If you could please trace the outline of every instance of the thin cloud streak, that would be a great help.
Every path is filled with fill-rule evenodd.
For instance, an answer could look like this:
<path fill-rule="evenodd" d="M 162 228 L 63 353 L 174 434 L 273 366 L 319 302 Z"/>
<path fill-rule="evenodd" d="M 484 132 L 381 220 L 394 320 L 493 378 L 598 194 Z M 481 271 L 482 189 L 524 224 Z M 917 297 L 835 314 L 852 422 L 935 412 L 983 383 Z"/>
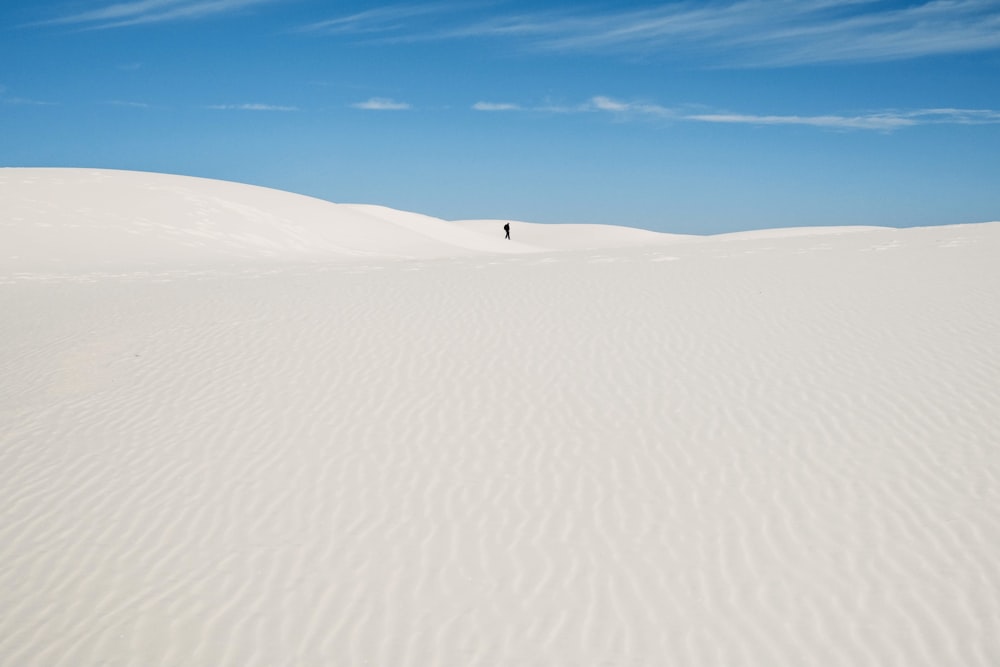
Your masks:
<path fill-rule="evenodd" d="M 49 107 L 62 106 L 56 102 L 42 101 L 29 98 L 19 97 L 5 97 L 0 93 L 0 104 L 15 106 L 32 106 Z"/>
<path fill-rule="evenodd" d="M 0 104 L 12 106 L 61 106 L 57 103 L 53 102 L 41 101 L 17 96 L 11 97 L 7 97 L 8 88 L 0 83 Z"/>
<path fill-rule="evenodd" d="M 872 62 L 1000 49 L 1000 0 L 927 0 L 911 7 L 889 7 L 876 0 L 740 0 L 707 4 L 675 3 L 649 8 L 597 12 L 584 9 L 537 12 L 472 19 L 464 8 L 436 5 L 424 12 L 420 7 L 383 7 L 317 24 L 343 35 L 354 34 L 382 42 L 408 42 L 490 38 L 513 41 L 528 49 L 570 53 L 623 54 L 693 58 L 706 64 L 742 67 L 775 67 L 824 63 Z M 420 14 L 435 13 L 434 22 L 419 22 Z"/>
<path fill-rule="evenodd" d="M 14 98 L 5 98 L 1 100 L 3 104 L 15 106 L 59 106 L 59 104 L 54 102 L 41 101 L 28 98 L 12 97 Z"/>
<path fill-rule="evenodd" d="M 149 15 L 168 10 L 183 3 L 187 0 L 138 0 L 140 1 L 118 3 L 92 10 L 40 22 L 35 25 L 51 25 L 85 23 L 102 23 L 134 18 L 138 16 Z"/>
<path fill-rule="evenodd" d="M 387 111 L 408 110 L 412 108 L 410 104 L 406 103 L 398 102 L 389 98 L 379 98 L 375 97 L 363 102 L 356 103 L 350 106 L 356 109 L 366 110 Z"/>
<path fill-rule="evenodd" d="M 697 114 L 684 116 L 683 120 L 718 123 L 761 125 L 803 125 L 823 128 L 842 129 L 857 129 L 891 131 L 902 128 L 926 125 L 975 125 L 1000 124 L 1000 112 L 988 110 L 946 109 L 925 109 L 906 112 L 888 111 L 850 116 L 838 115 L 805 116 L 793 115 L 764 115 L 719 113 L 711 114 Z"/>
<path fill-rule="evenodd" d="M 141 109 L 149 109 L 153 107 L 150 104 L 142 102 L 129 101 L 125 100 L 107 100 L 105 104 L 118 107 Z"/>
<path fill-rule="evenodd" d="M 918 124 L 915 120 L 897 116 L 878 114 L 867 116 L 842 116 L 834 115 L 812 116 L 782 115 L 719 114 L 701 114 L 685 116 L 684 120 L 714 123 L 761 125 L 801 125 L 832 129 L 860 129 L 889 131 Z"/>
<path fill-rule="evenodd" d="M 401 29 L 406 25 L 404 22 L 415 17 L 446 13 L 452 11 L 454 5 L 438 4 L 426 4 L 424 5 L 379 7 L 349 15 L 325 20 L 305 25 L 299 28 L 299 32 L 318 32 L 328 34 L 354 34 L 391 32 Z"/>
<path fill-rule="evenodd" d="M 522 109 L 519 105 L 510 103 L 504 103 L 482 102 L 483 101 L 475 103 L 471 108 L 478 111 L 490 112 L 511 111 L 518 111 Z"/>
<path fill-rule="evenodd" d="M 565 114 L 602 113 L 613 115 L 621 119 L 637 119 L 642 118 L 668 121 L 763 126 L 806 126 L 823 129 L 893 131 L 905 128 L 930 125 L 977 125 L 1000 124 L 1000 111 L 979 109 L 938 108 L 903 111 L 889 110 L 851 115 L 829 114 L 811 116 L 792 114 L 753 114 L 729 112 L 709 112 L 691 113 L 691 106 L 672 108 L 646 102 L 624 101 L 605 96 L 595 96 L 583 103 L 566 106 L 545 105 L 539 106 L 527 106 L 509 103 L 477 102 L 472 108 L 478 111 L 518 111 Z"/>
<path fill-rule="evenodd" d="M 575 114 L 601 112 L 623 115 L 660 117 L 666 119 L 679 117 L 679 113 L 675 110 L 653 104 L 637 102 L 625 102 L 604 96 L 595 96 L 583 103 L 572 105 L 547 104 L 535 106 L 526 106 L 514 103 L 502 103 L 479 101 L 472 106 L 472 110 L 489 112 L 502 111 L 513 111 L 558 114 Z"/>
<path fill-rule="evenodd" d="M 275 105 L 255 103 L 248 103 L 246 104 L 211 105 L 206 108 L 213 110 L 226 110 L 249 111 L 265 111 L 292 112 L 299 111 L 299 107 L 291 106 Z"/>
<path fill-rule="evenodd" d="M 653 116 L 663 118 L 677 118 L 677 111 L 658 105 L 646 103 L 622 102 L 603 96 L 594 96 L 582 109 L 586 111 L 596 111 Z"/>
<path fill-rule="evenodd" d="M 217 15 L 233 13 L 258 5 L 278 2 L 278 0 L 137 0 L 109 5 L 96 9 L 37 22 L 29 25 L 37 26 L 74 25 L 89 30 L 108 29 L 182 20 L 193 20 Z"/>

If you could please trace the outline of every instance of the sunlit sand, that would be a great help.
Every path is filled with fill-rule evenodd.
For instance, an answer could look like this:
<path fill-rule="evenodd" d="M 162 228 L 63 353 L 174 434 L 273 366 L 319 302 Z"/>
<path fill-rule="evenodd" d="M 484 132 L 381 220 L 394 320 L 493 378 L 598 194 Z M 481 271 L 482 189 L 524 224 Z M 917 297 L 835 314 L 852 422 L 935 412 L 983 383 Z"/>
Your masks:
<path fill-rule="evenodd" d="M 997 665 L 1000 655 L 1000 222 L 928 228 L 808 228 L 693 237 L 606 226 L 511 223 L 511 241 L 503 239 L 503 221 L 450 222 L 374 206 L 341 205 L 246 185 L 157 174 L 88 170 L 0 169 L 0 664 L 13 666 L 517 665 Z"/>

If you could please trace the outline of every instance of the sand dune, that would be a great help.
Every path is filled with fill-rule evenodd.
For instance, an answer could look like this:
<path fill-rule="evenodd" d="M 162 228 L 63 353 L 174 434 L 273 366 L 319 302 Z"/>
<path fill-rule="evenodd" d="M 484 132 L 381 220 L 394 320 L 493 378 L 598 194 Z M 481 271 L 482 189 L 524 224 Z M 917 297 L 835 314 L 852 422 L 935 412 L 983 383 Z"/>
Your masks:
<path fill-rule="evenodd" d="M 5 169 L 0 178 L 0 665 L 934 665 L 1000 664 L 1000 454 L 1000 223 L 909 229 L 820 230 L 679 238 L 639 230 L 515 224 L 515 240 L 504 241 L 495 221 L 453 223 L 378 207 L 340 205 L 243 185 L 129 172 Z"/>
<path fill-rule="evenodd" d="M 500 254 L 535 252 L 575 247 L 581 242 L 570 234 L 546 234 L 547 225 L 524 225 L 522 240 L 504 241 L 502 220 L 484 228 L 376 206 L 336 204 L 304 196 L 254 186 L 189 177 L 122 171 L 65 169 L 0 169 L 0 223 L 5 243 L 3 261 L 8 270 L 28 272 L 133 269 L 269 261 L 437 258 L 479 253 Z M 601 238 L 630 244 L 669 240 L 668 235 L 618 226 Z"/>

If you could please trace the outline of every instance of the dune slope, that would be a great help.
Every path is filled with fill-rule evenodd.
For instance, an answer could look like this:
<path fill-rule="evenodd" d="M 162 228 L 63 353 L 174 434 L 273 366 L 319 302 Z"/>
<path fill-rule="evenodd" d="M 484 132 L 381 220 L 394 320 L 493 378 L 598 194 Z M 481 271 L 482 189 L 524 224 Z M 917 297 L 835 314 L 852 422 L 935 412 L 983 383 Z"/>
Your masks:
<path fill-rule="evenodd" d="M 142 207 L 129 199 L 158 178 L 104 173 L 98 196 L 74 215 L 67 199 L 45 208 L 37 195 L 67 174 L 47 171 L 29 188 L 4 189 L 3 206 L 23 219 L 3 223 L 0 320 L 0 663 L 4 665 L 689 665 L 994 665 L 1000 662 L 1000 514 L 1000 345 L 1000 224 L 711 239 L 549 252 L 544 243 L 515 252 L 483 231 L 449 235 L 447 223 L 371 207 L 345 207 L 210 181 L 154 192 L 171 214 L 129 233 Z M 60 245 L 58 232 L 80 218 L 121 245 Z M 336 231 L 316 227 L 336 210 Z"/>

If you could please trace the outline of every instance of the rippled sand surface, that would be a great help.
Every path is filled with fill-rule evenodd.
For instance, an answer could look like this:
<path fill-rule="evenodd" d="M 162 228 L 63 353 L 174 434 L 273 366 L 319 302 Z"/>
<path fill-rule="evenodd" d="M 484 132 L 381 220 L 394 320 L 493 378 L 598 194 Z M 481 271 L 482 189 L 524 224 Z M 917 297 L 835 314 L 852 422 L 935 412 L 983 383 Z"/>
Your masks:
<path fill-rule="evenodd" d="M 485 235 L 496 226 L 470 223 L 454 236 L 441 225 L 421 237 L 421 219 L 381 210 L 378 215 L 422 240 L 379 249 L 377 234 L 362 256 L 332 245 L 323 256 L 280 249 L 288 234 L 261 218 L 257 244 L 272 254 L 217 262 L 211 253 L 233 240 L 211 228 L 187 265 L 150 249 L 148 266 L 114 262 L 90 247 L 64 267 L 32 245 L 0 276 L 0 665 L 769 665 L 996 665 L 1000 657 L 1000 268 L 1000 224 L 739 235 L 704 239 L 632 239 L 627 247 L 575 248 L 580 238 L 532 243 L 532 225 L 514 226 L 518 252 Z M 21 227 L 55 218 L 24 205 Z M 183 205 L 163 225 L 183 225 Z"/>

